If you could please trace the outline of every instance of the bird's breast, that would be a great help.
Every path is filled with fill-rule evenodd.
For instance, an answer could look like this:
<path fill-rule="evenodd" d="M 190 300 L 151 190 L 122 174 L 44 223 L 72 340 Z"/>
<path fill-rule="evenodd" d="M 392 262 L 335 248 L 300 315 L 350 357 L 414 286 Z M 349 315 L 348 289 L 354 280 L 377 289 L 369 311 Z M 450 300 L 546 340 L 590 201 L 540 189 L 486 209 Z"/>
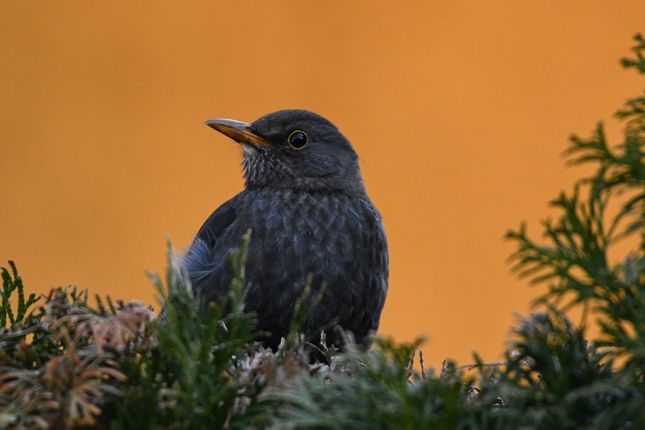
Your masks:
<path fill-rule="evenodd" d="M 353 261 L 366 245 L 362 239 L 363 233 L 370 223 L 377 221 L 368 219 L 373 216 L 365 206 L 365 201 L 340 193 L 316 193 L 282 190 L 278 192 L 258 192 L 251 196 L 240 215 L 252 231 L 251 245 L 249 249 L 249 264 L 253 267 L 259 267 L 274 278 L 274 282 L 280 282 L 279 278 L 290 279 L 299 278 L 302 282 L 309 272 L 328 283 L 337 281 L 346 274 Z"/>

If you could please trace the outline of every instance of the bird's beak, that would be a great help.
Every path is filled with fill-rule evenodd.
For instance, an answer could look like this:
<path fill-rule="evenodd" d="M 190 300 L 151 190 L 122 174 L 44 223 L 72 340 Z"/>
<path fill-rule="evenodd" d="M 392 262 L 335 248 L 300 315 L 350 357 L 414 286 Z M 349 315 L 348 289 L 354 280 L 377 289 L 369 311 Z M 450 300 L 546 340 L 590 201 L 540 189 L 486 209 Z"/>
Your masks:
<path fill-rule="evenodd" d="M 251 124 L 230 119 L 216 118 L 205 122 L 206 125 L 220 132 L 239 143 L 250 146 L 257 149 L 261 149 L 265 145 L 269 144 L 269 141 L 251 132 Z"/>

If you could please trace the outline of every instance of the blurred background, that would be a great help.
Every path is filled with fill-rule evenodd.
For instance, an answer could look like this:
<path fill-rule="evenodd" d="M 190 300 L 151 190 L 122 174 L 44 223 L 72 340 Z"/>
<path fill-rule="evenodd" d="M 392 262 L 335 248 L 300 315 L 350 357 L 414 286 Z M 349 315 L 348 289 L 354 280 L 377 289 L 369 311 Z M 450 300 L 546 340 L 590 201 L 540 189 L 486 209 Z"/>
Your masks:
<path fill-rule="evenodd" d="M 156 1 L 132 2 L 34 1 L 1 2 L 0 18 L 0 265 L 15 260 L 28 290 L 46 293 L 53 286 L 74 284 L 98 294 L 150 303 L 160 309 L 145 270 L 164 271 L 167 236 L 179 250 L 185 248 L 210 212 L 243 188 L 240 147 L 202 124 L 211 117 L 227 117 L 250 122 L 267 113 L 284 108 L 308 108 L 332 120 L 353 143 L 362 160 L 362 170 L 370 196 L 382 212 L 390 244 L 391 268 L 390 288 L 379 332 L 404 342 L 423 334 L 430 338 L 424 349 L 426 364 L 438 366 L 443 357 L 469 363 L 475 350 L 487 360 L 498 360 L 516 312 L 527 313 L 530 300 L 542 291 L 509 274 L 508 258 L 515 246 L 502 240 L 505 232 L 526 220 L 533 235 L 540 233 L 539 220 L 551 214 L 547 203 L 585 171 L 566 167 L 561 156 L 570 134 L 589 135 L 599 119 L 606 122 L 613 143 L 619 143 L 621 125 L 610 116 L 624 101 L 642 91 L 643 83 L 635 73 L 623 71 L 617 60 L 629 54 L 634 33 L 645 30 L 645 4 L 642 0 L 545 2 L 465 1 L 354 2 Z"/>

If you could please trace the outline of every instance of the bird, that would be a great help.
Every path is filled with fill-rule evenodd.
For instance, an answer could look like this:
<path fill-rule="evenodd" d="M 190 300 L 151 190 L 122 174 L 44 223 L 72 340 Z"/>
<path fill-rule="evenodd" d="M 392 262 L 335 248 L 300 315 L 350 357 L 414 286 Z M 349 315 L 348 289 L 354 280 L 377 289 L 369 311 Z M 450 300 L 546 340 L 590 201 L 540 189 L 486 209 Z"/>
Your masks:
<path fill-rule="evenodd" d="M 310 339 L 320 338 L 321 330 L 336 326 L 352 334 L 357 343 L 369 348 L 378 328 L 388 289 L 389 263 L 387 240 L 380 213 L 367 195 L 360 169 L 358 156 L 349 140 L 329 120 L 308 110 L 290 109 L 270 113 L 251 123 L 221 118 L 209 119 L 205 124 L 240 144 L 243 149 L 242 167 L 245 183 L 244 189 L 214 211 L 198 231 L 182 261 L 194 292 L 206 303 L 221 301 L 229 290 L 234 274 L 228 255 L 240 246 L 244 234 L 250 230 L 245 269 L 246 295 L 243 310 L 255 314 L 257 331 L 268 334 L 263 344 L 275 351 L 289 331 L 296 304 L 308 286 L 312 299 L 299 329 Z M 331 329 L 326 335 L 327 344 L 338 346 L 341 342 Z"/>

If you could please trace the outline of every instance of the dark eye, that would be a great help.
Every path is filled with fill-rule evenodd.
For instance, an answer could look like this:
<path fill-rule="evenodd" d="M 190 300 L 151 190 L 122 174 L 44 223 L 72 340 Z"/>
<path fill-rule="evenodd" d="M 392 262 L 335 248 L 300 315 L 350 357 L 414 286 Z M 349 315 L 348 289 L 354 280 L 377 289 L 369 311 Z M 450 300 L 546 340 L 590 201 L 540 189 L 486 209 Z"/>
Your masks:
<path fill-rule="evenodd" d="M 294 149 L 298 150 L 303 148 L 307 145 L 308 141 L 308 137 L 305 132 L 298 130 L 292 132 L 289 136 L 288 141 L 289 145 Z"/>

